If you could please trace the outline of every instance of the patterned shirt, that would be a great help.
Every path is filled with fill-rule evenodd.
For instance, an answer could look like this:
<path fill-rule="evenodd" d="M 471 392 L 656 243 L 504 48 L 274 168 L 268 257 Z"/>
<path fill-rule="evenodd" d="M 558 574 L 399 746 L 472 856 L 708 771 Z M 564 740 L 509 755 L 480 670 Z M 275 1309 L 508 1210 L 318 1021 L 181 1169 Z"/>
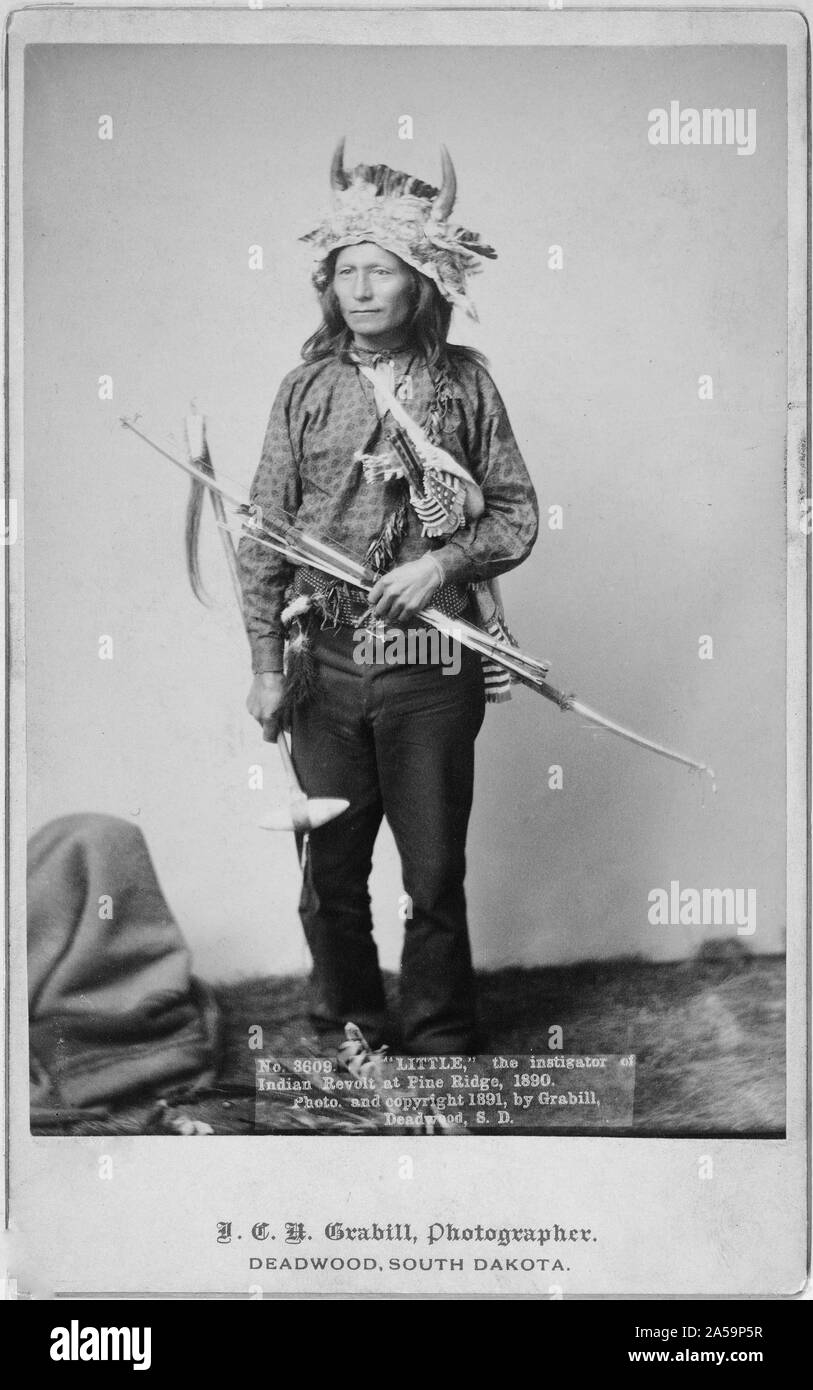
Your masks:
<path fill-rule="evenodd" d="M 387 422 L 378 416 L 374 388 L 347 357 L 335 356 L 298 366 L 283 379 L 274 402 L 250 498 L 269 517 L 285 514 L 314 536 L 335 543 L 361 561 L 397 505 L 403 485 L 397 480 L 368 483 L 356 454 L 383 451 Z M 538 532 L 538 509 L 534 489 L 515 440 L 503 403 L 487 370 L 476 361 L 454 357 L 449 368 L 451 394 L 437 443 L 470 471 L 484 493 L 485 514 L 447 538 L 424 538 L 420 521 L 410 507 L 407 529 L 399 547 L 396 564 L 413 560 L 431 550 L 447 581 L 463 586 L 496 577 L 521 563 L 530 552 Z M 239 546 L 240 571 L 254 672 L 282 671 L 284 639 L 280 618 L 294 568 L 282 557 L 244 537 Z M 395 384 L 408 412 L 423 425 L 435 401 L 435 383 L 423 355 L 405 349 L 384 355 L 392 359 Z M 359 350 L 357 356 L 366 364 L 382 355 Z"/>

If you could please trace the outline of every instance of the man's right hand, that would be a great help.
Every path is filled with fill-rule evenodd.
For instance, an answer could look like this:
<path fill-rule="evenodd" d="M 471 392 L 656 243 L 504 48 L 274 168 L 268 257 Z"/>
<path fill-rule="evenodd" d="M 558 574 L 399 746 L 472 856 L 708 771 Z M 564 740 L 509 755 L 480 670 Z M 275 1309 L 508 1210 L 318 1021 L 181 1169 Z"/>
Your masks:
<path fill-rule="evenodd" d="M 283 673 L 271 672 L 255 674 L 246 702 L 248 713 L 262 725 L 264 741 L 276 742 L 280 731 L 277 714 L 283 696 L 284 678 Z"/>

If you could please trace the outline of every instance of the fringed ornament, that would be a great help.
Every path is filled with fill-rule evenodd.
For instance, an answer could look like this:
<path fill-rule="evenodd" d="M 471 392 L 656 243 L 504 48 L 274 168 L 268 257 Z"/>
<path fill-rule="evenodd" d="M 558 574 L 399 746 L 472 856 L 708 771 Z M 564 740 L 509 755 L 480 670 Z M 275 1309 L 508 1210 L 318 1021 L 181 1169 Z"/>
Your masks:
<path fill-rule="evenodd" d="M 279 729 L 290 729 L 293 711 L 296 707 L 309 703 L 319 693 L 320 687 L 316 662 L 313 653 L 311 633 L 314 621 L 313 609 L 310 605 L 303 611 L 299 611 L 290 620 L 286 641 L 284 682 L 281 702 L 276 712 L 276 719 Z"/>
<path fill-rule="evenodd" d="M 296 707 L 306 705 L 320 693 L 321 687 L 316 659 L 313 650 L 313 634 L 316 628 L 337 627 L 342 623 L 341 613 L 342 585 L 335 581 L 328 585 L 323 593 L 302 595 L 292 600 L 282 612 L 281 621 L 286 629 L 285 674 L 282 699 L 277 712 L 277 722 L 280 728 L 290 728 L 293 711 Z"/>
<path fill-rule="evenodd" d="M 404 482 L 401 496 L 378 536 L 370 545 L 365 554 L 363 563 L 376 574 L 382 574 L 395 563 L 400 545 L 407 531 L 409 516 L 409 495 L 407 486 Z"/>
<path fill-rule="evenodd" d="M 495 661 L 485 656 L 481 656 L 481 660 L 485 686 L 485 698 L 488 703 L 504 703 L 512 698 L 511 686 L 513 682 L 511 673 Z M 498 641 L 516 647 L 518 645 L 505 625 L 495 618 L 485 627 L 488 635 Z"/>

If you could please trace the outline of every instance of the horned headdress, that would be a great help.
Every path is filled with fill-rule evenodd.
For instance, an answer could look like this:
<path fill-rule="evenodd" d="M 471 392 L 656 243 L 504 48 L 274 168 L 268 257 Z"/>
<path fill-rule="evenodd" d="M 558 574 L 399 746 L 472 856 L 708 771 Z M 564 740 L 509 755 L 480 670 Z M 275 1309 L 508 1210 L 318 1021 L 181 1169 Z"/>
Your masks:
<path fill-rule="evenodd" d="M 360 164 L 348 172 L 344 166 L 344 138 L 334 152 L 330 174 L 334 196 L 332 205 L 320 225 L 300 239 L 314 246 L 316 255 L 313 283 L 321 292 L 328 284 L 327 260 L 332 250 L 371 241 L 434 281 L 444 298 L 476 320 L 477 314 L 467 290 L 467 277 L 481 270 L 480 258 L 496 259 L 496 252 L 475 233 L 449 221 L 456 197 L 456 175 L 448 151 L 441 146 L 442 183 L 439 189 L 385 165 Z"/>

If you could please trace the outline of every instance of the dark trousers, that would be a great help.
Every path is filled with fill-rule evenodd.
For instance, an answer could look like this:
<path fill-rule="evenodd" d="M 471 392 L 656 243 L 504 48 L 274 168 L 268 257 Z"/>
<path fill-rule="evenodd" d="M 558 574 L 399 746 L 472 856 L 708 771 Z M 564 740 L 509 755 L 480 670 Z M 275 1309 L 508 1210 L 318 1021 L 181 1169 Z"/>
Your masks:
<path fill-rule="evenodd" d="M 459 647 L 460 671 L 453 675 L 440 664 L 358 664 L 353 629 L 342 627 L 320 631 L 314 640 L 320 686 L 318 695 L 294 713 L 291 751 L 307 795 L 346 797 L 351 805 L 340 817 L 311 833 L 300 912 L 313 963 L 313 1018 L 323 1033 L 341 1032 L 346 1021 L 357 1023 L 374 1046 L 383 1040 L 393 1043 L 372 929 L 368 884 L 375 838 L 386 815 L 402 861 L 405 931 L 401 965 L 401 1048 L 413 1053 L 470 1052 L 476 1043 L 475 995 L 464 891 L 466 834 L 472 801 L 475 739 L 484 716 L 484 686 L 479 656 Z M 393 914 L 400 905 L 393 889 Z"/>

